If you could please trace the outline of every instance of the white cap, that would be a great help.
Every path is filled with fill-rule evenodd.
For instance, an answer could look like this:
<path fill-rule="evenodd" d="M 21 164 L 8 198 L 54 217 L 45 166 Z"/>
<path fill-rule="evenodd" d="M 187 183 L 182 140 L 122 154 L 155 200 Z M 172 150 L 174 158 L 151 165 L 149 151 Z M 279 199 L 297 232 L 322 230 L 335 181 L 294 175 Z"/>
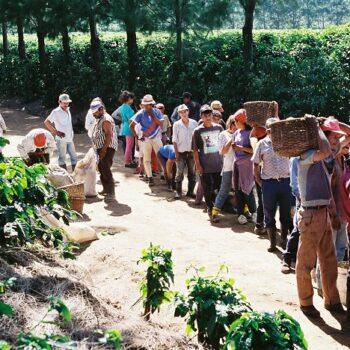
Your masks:
<path fill-rule="evenodd" d="M 186 104 L 181 104 L 178 108 L 178 112 L 184 111 L 188 110 L 188 106 L 187 108 Z"/>
<path fill-rule="evenodd" d="M 104 107 L 101 101 L 99 101 L 95 100 L 97 101 L 92 101 L 90 105 L 90 109 L 93 114 L 98 111 L 101 107 Z"/>
<path fill-rule="evenodd" d="M 148 94 L 144 96 L 141 102 L 142 105 L 153 104 L 155 104 L 155 102 L 152 95 Z"/>
<path fill-rule="evenodd" d="M 59 97 L 59 101 L 62 102 L 66 102 L 71 103 L 72 101 L 69 96 L 68 94 L 61 94 Z"/>

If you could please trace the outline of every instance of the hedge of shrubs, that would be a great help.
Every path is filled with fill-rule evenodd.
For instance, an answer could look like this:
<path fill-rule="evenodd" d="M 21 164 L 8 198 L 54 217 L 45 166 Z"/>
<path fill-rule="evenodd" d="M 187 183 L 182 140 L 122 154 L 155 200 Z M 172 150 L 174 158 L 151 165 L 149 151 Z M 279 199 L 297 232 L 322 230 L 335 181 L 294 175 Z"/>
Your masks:
<path fill-rule="evenodd" d="M 218 99 L 222 101 L 228 113 L 240 107 L 244 101 L 261 99 L 276 100 L 280 103 L 282 116 L 300 116 L 306 112 L 323 115 L 334 115 L 345 121 L 348 120 L 350 101 L 350 25 L 318 31 L 299 30 L 295 31 L 256 32 L 254 37 L 255 43 L 254 65 L 250 75 L 245 74 L 242 53 L 242 40 L 240 32 L 227 32 L 220 34 L 213 34 L 205 38 L 190 36 L 184 42 L 184 66 L 178 74 L 175 65 L 175 39 L 164 34 L 139 37 L 139 51 L 140 73 L 133 90 L 139 98 L 145 93 L 152 93 L 158 101 L 165 103 L 168 107 L 168 112 L 177 104 L 183 91 L 191 91 L 197 101 L 202 102 Z M 97 77 L 91 67 L 89 44 L 89 36 L 85 34 L 73 34 L 72 39 L 72 65 L 64 65 L 60 40 L 49 41 L 47 45 L 48 59 L 48 70 L 44 77 L 39 74 L 37 50 L 35 36 L 27 36 L 26 41 L 28 56 L 27 61 L 21 62 L 16 55 L 16 37 L 11 38 L 10 56 L 0 62 L 0 95 L 20 97 L 27 101 L 41 97 L 48 108 L 55 105 L 59 92 L 69 91 L 77 107 L 85 108 L 92 97 L 99 96 L 103 97 L 109 109 L 115 107 L 117 102 L 117 96 L 121 90 L 127 88 L 127 56 L 125 39 L 119 34 L 106 33 L 101 36 L 102 45 L 102 62 L 101 71 Z"/>

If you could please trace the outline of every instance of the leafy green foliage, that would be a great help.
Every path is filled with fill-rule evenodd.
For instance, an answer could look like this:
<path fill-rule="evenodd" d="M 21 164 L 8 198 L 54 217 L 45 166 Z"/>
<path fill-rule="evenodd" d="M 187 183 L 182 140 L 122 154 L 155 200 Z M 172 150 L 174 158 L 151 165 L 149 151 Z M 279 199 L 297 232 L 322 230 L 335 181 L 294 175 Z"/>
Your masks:
<path fill-rule="evenodd" d="M 247 76 L 244 70 L 241 32 L 235 31 L 202 37 L 189 35 L 183 39 L 183 57 L 184 65 L 179 73 L 174 70 L 176 40 L 162 33 L 150 37 L 138 35 L 138 44 L 139 74 L 133 89 L 137 97 L 143 96 L 146 91 L 151 92 L 157 100 L 165 103 L 168 113 L 172 113 L 172 108 L 180 103 L 180 96 L 185 88 L 193 93 L 194 99 L 201 103 L 219 99 L 223 104 L 228 114 L 241 107 L 243 102 L 250 100 L 276 100 L 281 105 L 281 117 L 301 116 L 305 113 L 328 116 L 332 114 L 346 122 L 350 108 L 350 59 L 348 54 L 350 47 L 350 24 L 345 26 L 318 31 L 298 30 L 293 31 L 259 32 L 254 33 L 254 57 L 251 75 Z M 65 67 L 65 74 L 60 74 L 63 61 L 60 41 L 47 41 L 48 72 L 45 83 L 38 72 L 36 38 L 26 37 L 27 53 L 27 60 L 23 61 L 18 58 L 14 38 L 10 37 L 10 55 L 0 63 L 0 95 L 18 96 L 26 100 L 42 98 L 47 106 L 57 105 L 57 91 L 68 91 L 74 99 L 73 108 L 85 108 L 91 99 L 97 95 L 102 96 L 109 111 L 115 110 L 116 104 L 115 92 L 124 89 L 128 76 L 127 51 L 125 39 L 119 34 L 101 34 L 101 66 L 99 76 L 95 75 L 90 67 L 89 35 L 71 34 L 71 52 L 72 64 Z"/>
<path fill-rule="evenodd" d="M 30 333 L 20 333 L 17 338 L 16 349 L 29 349 L 42 350 L 65 349 L 76 349 L 76 345 L 67 337 L 59 335 L 54 335 L 46 334 L 43 336 L 37 336 Z"/>
<path fill-rule="evenodd" d="M 2 137 L 0 137 L 0 147 L 4 147 L 10 143 L 9 140 L 6 139 Z"/>
<path fill-rule="evenodd" d="M 43 210 L 54 215 L 57 219 L 61 219 L 67 224 L 69 224 L 69 219 L 74 217 L 73 212 L 69 210 L 68 197 L 67 193 L 52 186 L 45 176 L 48 168 L 42 164 L 38 164 L 28 167 L 21 159 L 15 158 L 3 158 L 0 162 L 0 246 L 21 246 L 34 243 L 39 242 L 46 246 L 52 246 L 56 248 L 64 258 L 74 258 L 73 251 L 78 245 L 63 241 L 62 229 L 53 228 L 45 223 L 42 218 Z"/>
<path fill-rule="evenodd" d="M 66 321 L 70 321 L 72 318 L 71 314 L 68 308 L 62 300 L 52 295 L 48 298 L 50 305 L 48 311 L 56 310 L 62 318 Z"/>
<path fill-rule="evenodd" d="M 170 250 L 163 249 L 158 245 L 153 245 L 151 242 L 149 247 L 142 250 L 142 254 L 141 259 L 137 262 L 147 263 L 148 265 L 145 278 L 141 281 L 140 288 L 141 296 L 145 310 L 145 318 L 149 319 L 150 315 L 160 308 L 162 304 L 171 300 L 172 294 L 170 290 L 170 286 L 174 282 L 174 278 L 172 256 L 172 251 Z"/>
<path fill-rule="evenodd" d="M 122 341 L 123 341 L 122 336 L 120 331 L 114 329 L 108 330 L 107 330 L 103 332 L 101 330 L 101 334 L 104 336 L 98 340 L 100 343 L 112 346 L 114 350 L 119 350 L 121 349 Z"/>
<path fill-rule="evenodd" d="M 16 279 L 17 278 L 10 278 L 3 281 L 0 281 L 0 295 L 5 293 L 7 289 L 14 287 Z M 0 300 L 0 316 L 2 315 L 11 316 L 13 315 L 13 311 L 12 307 L 8 304 Z"/>
<path fill-rule="evenodd" d="M 235 288 L 233 279 L 227 279 L 222 276 L 222 271 L 226 267 L 222 266 L 217 275 L 201 277 L 200 273 L 205 269 L 196 269 L 196 275 L 186 281 L 187 289 L 187 295 L 177 293 L 175 296 L 175 316 L 180 317 L 185 317 L 187 324 L 187 332 L 198 331 L 198 341 L 211 346 L 217 350 L 227 334 L 227 328 L 231 323 L 239 318 L 245 312 L 251 311 L 251 307 L 246 298 L 239 289 Z"/>
<path fill-rule="evenodd" d="M 308 345 L 306 340 L 298 322 L 284 311 L 279 311 L 272 314 L 268 313 L 254 312 L 243 314 L 239 319 L 232 323 L 228 334 L 226 338 L 226 343 L 222 350 L 266 350 L 307 349 Z"/>
<path fill-rule="evenodd" d="M 11 348 L 11 347 L 7 342 L 0 340 L 0 350 L 10 350 Z"/>

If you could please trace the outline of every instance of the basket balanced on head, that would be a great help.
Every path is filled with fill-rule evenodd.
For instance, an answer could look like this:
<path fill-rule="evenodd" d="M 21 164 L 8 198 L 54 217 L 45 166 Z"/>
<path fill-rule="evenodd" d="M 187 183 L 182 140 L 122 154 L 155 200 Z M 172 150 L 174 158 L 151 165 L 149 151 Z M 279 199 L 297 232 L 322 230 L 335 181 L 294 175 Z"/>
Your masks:
<path fill-rule="evenodd" d="M 302 153 L 311 148 L 318 149 L 318 122 L 316 117 L 312 116 L 300 118 L 291 118 L 271 124 L 271 139 L 274 152 L 281 156 L 292 157 L 300 156 Z"/>
<path fill-rule="evenodd" d="M 244 108 L 246 111 L 247 119 L 247 123 L 253 127 L 258 126 L 265 126 L 266 120 L 272 117 L 278 118 L 278 103 L 275 101 L 253 101 L 244 103 Z"/>

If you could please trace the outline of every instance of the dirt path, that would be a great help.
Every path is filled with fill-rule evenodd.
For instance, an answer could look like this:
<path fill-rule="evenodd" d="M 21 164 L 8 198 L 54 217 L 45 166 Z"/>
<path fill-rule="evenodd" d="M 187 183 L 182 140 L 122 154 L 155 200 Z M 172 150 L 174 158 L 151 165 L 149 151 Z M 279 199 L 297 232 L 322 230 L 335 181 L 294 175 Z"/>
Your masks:
<path fill-rule="evenodd" d="M 90 245 L 77 260 L 86 266 L 90 271 L 94 284 L 99 290 L 101 294 L 109 298 L 120 307 L 133 314 L 138 314 L 142 311 L 140 303 L 130 310 L 131 305 L 138 299 L 138 282 L 142 268 L 136 265 L 141 249 L 152 242 L 173 250 L 176 277 L 175 288 L 183 290 L 186 276 L 185 269 L 191 263 L 201 266 L 205 266 L 208 273 L 215 273 L 221 264 L 225 263 L 229 269 L 229 275 L 235 278 L 237 286 L 242 289 L 256 310 L 269 311 L 284 309 L 300 322 L 312 350 L 324 350 L 348 349 L 350 345 L 350 332 L 341 331 L 341 323 L 322 307 L 322 299 L 315 295 L 315 305 L 321 312 L 321 321 L 311 322 L 299 311 L 296 287 L 295 274 L 282 275 L 280 271 L 280 259 L 278 255 L 267 253 L 268 241 L 252 234 L 252 227 L 247 226 L 243 227 L 235 224 L 235 217 L 227 214 L 218 227 L 211 226 L 202 208 L 193 207 L 193 202 L 184 200 L 174 202 L 171 195 L 165 191 L 158 178 L 152 192 L 145 183 L 132 174 L 132 170 L 125 170 L 120 152 L 114 168 L 114 176 L 118 183 L 116 189 L 117 204 L 107 205 L 102 200 L 96 200 L 86 204 L 84 221 L 101 231 L 105 228 L 116 234 L 101 237 Z M 24 112 L 0 108 L 10 130 L 9 137 L 11 145 L 5 150 L 12 155 L 16 155 L 16 143 L 32 127 L 42 126 L 42 119 L 30 116 Z M 182 321 L 172 317 L 172 308 L 165 306 L 160 314 L 155 316 L 156 321 L 172 325 L 183 333 L 184 327 Z M 76 135 L 75 142 L 80 158 L 89 147 L 89 141 L 86 134 Z"/>

